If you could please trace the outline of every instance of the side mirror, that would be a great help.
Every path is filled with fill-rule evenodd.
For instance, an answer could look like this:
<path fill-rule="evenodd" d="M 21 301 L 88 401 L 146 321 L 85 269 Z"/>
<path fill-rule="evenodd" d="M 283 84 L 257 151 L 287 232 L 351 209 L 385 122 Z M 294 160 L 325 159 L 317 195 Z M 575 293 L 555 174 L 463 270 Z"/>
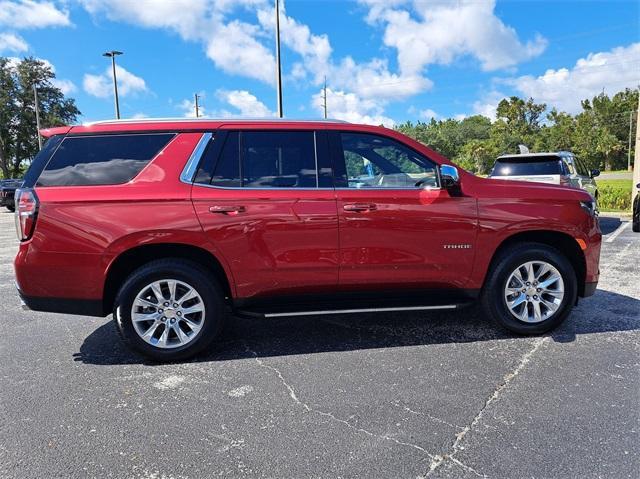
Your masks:
<path fill-rule="evenodd" d="M 440 174 L 442 183 L 442 187 L 447 189 L 456 188 L 460 187 L 460 181 L 458 172 L 457 168 L 450 165 L 441 165 L 440 168 Z"/>
<path fill-rule="evenodd" d="M 592 170 L 591 171 L 591 177 L 594 178 L 600 175 L 600 170 L 596 169 Z"/>

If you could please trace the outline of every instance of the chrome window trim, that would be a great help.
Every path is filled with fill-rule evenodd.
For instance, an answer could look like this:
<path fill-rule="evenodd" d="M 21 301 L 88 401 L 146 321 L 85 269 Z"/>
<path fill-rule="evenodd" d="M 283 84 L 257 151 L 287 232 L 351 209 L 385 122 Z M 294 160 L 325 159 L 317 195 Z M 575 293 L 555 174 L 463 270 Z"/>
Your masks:
<path fill-rule="evenodd" d="M 209 132 L 203 134 L 186 163 L 184 168 L 180 175 L 180 181 L 187 184 L 193 184 L 196 170 L 205 151 L 209 143 L 213 137 L 213 133 Z"/>

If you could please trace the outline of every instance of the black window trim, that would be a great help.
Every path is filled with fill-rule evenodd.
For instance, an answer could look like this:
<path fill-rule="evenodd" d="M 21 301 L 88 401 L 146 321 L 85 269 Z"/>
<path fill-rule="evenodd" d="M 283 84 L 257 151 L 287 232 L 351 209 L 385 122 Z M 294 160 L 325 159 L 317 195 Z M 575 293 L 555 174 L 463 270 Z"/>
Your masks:
<path fill-rule="evenodd" d="M 380 137 L 400 144 L 417 155 L 426 159 L 433 164 L 435 168 L 438 186 L 434 187 L 387 187 L 369 186 L 361 188 L 354 188 L 347 186 L 335 187 L 337 191 L 376 190 L 382 190 L 391 191 L 395 190 L 410 191 L 419 191 L 427 189 L 431 191 L 443 190 L 440 170 L 441 164 L 437 162 L 410 146 L 390 136 L 375 132 L 369 132 L 354 130 L 349 130 L 327 129 L 330 136 L 331 148 L 331 155 L 333 159 L 334 185 L 335 186 L 335 171 L 344 171 L 346 176 L 346 163 L 344 157 L 344 152 L 340 136 L 342 134 L 356 134 Z M 338 170 L 335 165 L 342 163 L 341 168 Z"/>
<path fill-rule="evenodd" d="M 193 180 L 188 183 L 194 186 L 225 190 L 273 191 L 318 191 L 320 190 L 335 191 L 335 181 L 333 187 L 320 187 L 319 163 L 318 158 L 318 141 L 317 139 L 318 133 L 322 133 L 326 130 L 308 129 L 247 129 L 235 128 L 233 129 L 216 130 L 215 138 L 218 138 L 217 130 L 224 131 L 226 135 L 231 132 L 236 132 L 239 134 L 240 156 L 239 160 L 240 164 L 240 173 L 242 182 L 243 149 L 242 136 L 242 132 L 267 132 L 271 133 L 282 132 L 309 132 L 313 133 L 314 145 L 314 157 L 316 173 L 316 187 L 283 187 L 279 188 L 267 187 L 246 187 L 241 185 L 236 187 L 211 185 L 207 183 L 195 182 L 196 173 L 204 166 L 203 163 L 206 148 L 202 150 L 200 157 L 197 162 L 198 166 L 195 170 Z M 221 152 L 218 152 L 218 156 L 215 160 L 216 165 Z M 330 157 L 328 163 L 334 166 Z M 334 179 L 334 172 L 332 172 L 332 179 Z"/>
<path fill-rule="evenodd" d="M 68 188 L 91 187 L 98 187 L 121 186 L 129 183 L 139 176 L 175 139 L 179 133 L 175 131 L 166 131 L 158 132 L 154 131 L 146 132 L 119 132 L 95 132 L 79 134 L 73 134 L 59 135 L 64 137 L 57 146 L 52 154 L 44 165 L 38 177 L 35 181 L 34 187 L 41 188 Z M 120 183 L 76 185 L 53 185 L 49 186 L 37 185 L 40 177 L 47 169 L 50 163 L 53 159 L 58 150 L 67 139 L 82 138 L 94 138 L 122 136 L 136 136 L 139 135 L 149 136 L 156 135 L 171 135 L 166 144 L 151 157 L 140 171 L 134 176 L 128 180 Z"/>

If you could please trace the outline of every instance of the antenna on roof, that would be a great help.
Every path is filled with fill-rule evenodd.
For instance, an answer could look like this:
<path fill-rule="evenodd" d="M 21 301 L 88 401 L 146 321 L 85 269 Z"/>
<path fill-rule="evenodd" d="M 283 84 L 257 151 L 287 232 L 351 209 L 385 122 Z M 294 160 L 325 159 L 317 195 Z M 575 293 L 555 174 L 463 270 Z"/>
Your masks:
<path fill-rule="evenodd" d="M 519 150 L 519 154 L 529 154 L 530 152 L 529 148 L 525 145 L 523 144 L 519 144 L 518 146 Z"/>

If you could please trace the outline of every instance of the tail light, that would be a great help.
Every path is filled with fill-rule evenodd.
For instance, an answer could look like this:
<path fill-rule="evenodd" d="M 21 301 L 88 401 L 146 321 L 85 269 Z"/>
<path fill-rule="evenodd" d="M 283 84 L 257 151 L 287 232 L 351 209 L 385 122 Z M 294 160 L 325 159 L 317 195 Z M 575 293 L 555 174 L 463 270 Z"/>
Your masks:
<path fill-rule="evenodd" d="M 562 175 L 560 177 L 560 185 L 565 186 L 570 186 L 570 180 L 568 176 Z"/>
<path fill-rule="evenodd" d="M 39 201 L 34 190 L 28 188 L 24 189 L 16 189 L 15 196 L 15 221 L 17 234 L 20 241 L 26 241 L 31 237 L 35 228 L 39 204 Z"/>

